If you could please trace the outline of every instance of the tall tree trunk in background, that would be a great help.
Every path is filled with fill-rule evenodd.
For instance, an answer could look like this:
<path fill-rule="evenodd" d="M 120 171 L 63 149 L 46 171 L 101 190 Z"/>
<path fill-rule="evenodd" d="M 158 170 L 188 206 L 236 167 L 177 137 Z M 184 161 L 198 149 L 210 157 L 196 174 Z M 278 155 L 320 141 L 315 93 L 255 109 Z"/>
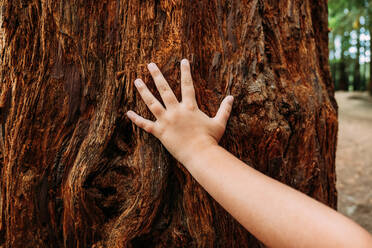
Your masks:
<path fill-rule="evenodd" d="M 370 71 L 369 72 L 369 78 L 368 87 L 367 85 L 368 89 L 368 90 L 371 96 L 372 96 L 372 41 L 370 41 L 370 58 L 369 62 L 370 60 L 369 67 Z M 371 38 L 372 36 L 372 16 L 370 16 L 370 21 L 369 28 L 370 26 L 369 32 Z"/>
<path fill-rule="evenodd" d="M 362 90 L 366 90 L 367 84 L 367 64 L 365 60 L 364 59 L 364 63 L 363 64 L 361 78 Z M 363 57 L 365 57 L 367 49 L 366 41 L 365 43 L 364 41 L 362 45 L 363 49 Z"/>
<path fill-rule="evenodd" d="M 361 84 L 360 65 L 360 51 L 361 47 L 360 34 L 360 30 L 358 27 L 357 32 L 357 42 L 356 47 L 357 49 L 355 62 L 354 69 L 353 88 L 354 91 L 358 91 L 361 90 Z"/>
<path fill-rule="evenodd" d="M 341 56 L 339 64 L 339 74 L 340 72 L 339 81 L 339 89 L 343 91 L 348 91 L 349 85 L 347 72 L 346 74 L 346 66 L 345 55 L 344 42 L 345 37 L 343 35 L 341 38 Z"/>
<path fill-rule="evenodd" d="M 368 68 L 367 63 L 368 62 L 364 61 L 363 68 L 363 73 L 361 83 L 362 81 L 362 90 L 364 90 L 364 91 L 368 89 L 368 85 L 367 74 Z M 366 51 L 367 47 L 366 46 L 364 51 Z"/>
<path fill-rule="evenodd" d="M 0 98 L 3 153 L 0 211 L 0 242 L 3 247 L 260 247 L 259 243 L 221 208 L 169 154 L 161 145 L 157 139 L 135 127 L 124 115 L 129 108 L 147 117 L 151 116 L 133 86 L 133 82 L 138 76 L 151 83 L 146 64 L 152 61 L 157 63 L 179 97 L 179 61 L 185 57 L 191 60 L 199 107 L 212 116 L 226 93 L 235 95 L 234 109 L 221 145 L 251 166 L 335 208 L 336 204 L 335 173 L 335 155 L 337 131 L 337 107 L 328 62 L 327 1 L 293 0 L 274 1 L 268 0 L 165 1 L 111 0 L 104 1 L 66 0 L 32 0 L 24 1 L 2 0 L 5 41 L 1 54 L 1 93 Z"/>
<path fill-rule="evenodd" d="M 332 79 L 333 79 L 335 87 L 335 90 L 339 90 L 339 85 L 337 79 L 337 65 L 338 65 L 336 61 L 337 61 L 335 55 L 336 52 L 335 47 L 335 35 L 334 37 L 333 33 L 330 33 L 329 47 L 331 47 L 330 52 L 330 54 L 333 56 L 330 56 L 331 63 L 330 61 Z M 332 64 L 332 60 L 334 61 Z"/>
<path fill-rule="evenodd" d="M 332 78 L 335 83 L 335 90 L 339 90 L 339 86 L 337 82 L 336 83 L 337 77 L 336 79 L 337 75 L 337 63 L 331 63 L 331 72 Z"/>

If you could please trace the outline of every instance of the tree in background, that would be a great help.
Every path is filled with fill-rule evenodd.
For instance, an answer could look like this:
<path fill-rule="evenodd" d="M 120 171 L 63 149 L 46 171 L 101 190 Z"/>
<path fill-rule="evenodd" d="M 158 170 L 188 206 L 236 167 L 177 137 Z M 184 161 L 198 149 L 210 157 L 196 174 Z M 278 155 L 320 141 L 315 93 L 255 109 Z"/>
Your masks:
<path fill-rule="evenodd" d="M 344 90 L 348 90 L 349 80 L 352 77 L 352 82 L 353 90 L 363 90 L 367 88 L 368 81 L 371 82 L 372 63 L 369 61 L 369 66 L 370 70 L 367 77 L 367 72 L 366 68 L 367 64 L 366 60 L 371 61 L 371 53 L 370 44 L 368 49 L 367 41 L 362 39 L 369 37 L 369 44 L 370 40 L 372 27 L 371 17 L 372 13 L 372 0 L 354 0 L 350 1 L 344 0 L 329 0 L 330 25 L 333 38 L 332 37 L 333 44 L 331 44 L 330 48 L 333 54 L 337 54 L 337 50 L 340 52 L 339 56 L 332 56 L 330 61 L 331 65 L 335 64 L 339 66 L 332 66 L 330 67 L 339 72 L 333 72 L 337 89 Z M 359 63 L 363 60 L 363 66 Z M 350 61 L 349 57 L 353 59 Z M 348 73 L 351 77 L 347 76 Z"/>
<path fill-rule="evenodd" d="M 139 76 L 154 89 L 145 65 L 152 61 L 157 63 L 179 97 L 179 61 L 185 57 L 191 61 L 198 103 L 203 112 L 214 115 L 221 100 L 229 93 L 235 96 L 234 109 L 221 145 L 251 166 L 335 208 L 337 199 L 335 185 L 335 155 L 337 132 L 337 109 L 328 61 L 327 0 L 294 0 L 272 1 L 267 0 L 165 1 L 112 0 L 100 1 L 74 0 L 32 0 L 24 1 L 2 0 L 5 42 L 1 52 L 0 84 L 1 134 L 2 153 L 0 189 L 0 247 L 262 247 L 259 243 L 212 199 L 198 184 L 181 165 L 176 162 L 155 138 L 136 128 L 124 115 L 130 108 L 145 117 L 152 117 L 133 86 L 133 81 Z"/>
<path fill-rule="evenodd" d="M 366 10 L 367 12 L 367 16 L 366 20 L 368 31 L 369 29 L 370 40 L 369 44 L 370 58 L 370 66 L 369 77 L 369 81 L 368 88 L 371 95 L 372 95 L 372 0 L 369 0 Z"/>

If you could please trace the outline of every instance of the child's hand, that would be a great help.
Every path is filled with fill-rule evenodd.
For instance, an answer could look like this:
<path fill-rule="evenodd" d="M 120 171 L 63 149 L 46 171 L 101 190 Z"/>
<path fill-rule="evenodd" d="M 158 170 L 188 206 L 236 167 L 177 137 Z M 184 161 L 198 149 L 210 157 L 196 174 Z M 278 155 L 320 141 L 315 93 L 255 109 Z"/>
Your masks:
<path fill-rule="evenodd" d="M 211 118 L 199 110 L 195 97 L 195 92 L 191 75 L 189 62 L 184 58 L 181 62 L 181 81 L 182 101 L 179 102 L 157 66 L 153 63 L 148 64 L 148 68 L 153 78 L 157 88 L 165 105 L 165 108 L 152 94 L 141 79 L 136 79 L 135 84 L 142 98 L 147 106 L 157 119 L 155 122 L 145 119 L 132 111 L 127 111 L 127 116 L 138 126 L 157 137 L 173 156 L 182 163 L 184 163 L 193 156 L 194 153 L 213 145 L 217 145 L 225 130 L 226 124 L 230 114 L 233 100 L 233 96 L 228 96 L 223 100 L 219 109 L 215 117 Z"/>

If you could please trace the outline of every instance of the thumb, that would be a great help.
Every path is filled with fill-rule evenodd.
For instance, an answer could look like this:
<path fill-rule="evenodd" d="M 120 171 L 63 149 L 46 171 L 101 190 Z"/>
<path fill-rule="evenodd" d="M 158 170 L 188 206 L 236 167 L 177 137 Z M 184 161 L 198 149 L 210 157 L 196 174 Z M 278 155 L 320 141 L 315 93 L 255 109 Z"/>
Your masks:
<path fill-rule="evenodd" d="M 232 108 L 233 100 L 234 100 L 233 96 L 229 95 L 230 96 L 225 97 L 223 101 L 222 101 L 219 109 L 215 117 L 214 118 L 215 120 L 224 126 L 226 126 L 226 124 L 229 118 Z"/>

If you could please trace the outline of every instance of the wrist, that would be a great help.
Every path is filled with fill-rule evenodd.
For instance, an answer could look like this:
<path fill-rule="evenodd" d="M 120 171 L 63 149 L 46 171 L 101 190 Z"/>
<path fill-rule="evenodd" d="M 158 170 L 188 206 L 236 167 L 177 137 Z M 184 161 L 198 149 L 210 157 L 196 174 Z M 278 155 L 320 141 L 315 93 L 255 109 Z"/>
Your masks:
<path fill-rule="evenodd" d="M 200 158 L 208 154 L 211 154 L 213 150 L 220 147 L 218 143 L 214 139 L 210 138 L 212 139 L 205 139 L 195 140 L 190 144 L 182 150 L 182 153 L 179 158 L 179 162 L 181 162 L 188 170 L 191 165 L 195 164 L 195 161 L 200 161 Z"/>

